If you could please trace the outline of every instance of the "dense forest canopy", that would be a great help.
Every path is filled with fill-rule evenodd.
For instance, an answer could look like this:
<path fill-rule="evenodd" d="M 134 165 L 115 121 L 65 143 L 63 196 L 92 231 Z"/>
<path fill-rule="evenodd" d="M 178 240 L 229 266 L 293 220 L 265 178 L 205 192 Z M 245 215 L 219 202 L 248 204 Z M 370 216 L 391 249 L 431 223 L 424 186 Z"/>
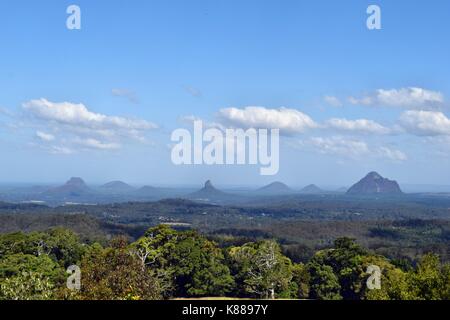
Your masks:
<path fill-rule="evenodd" d="M 0 203 L 0 299 L 163 299 L 207 297 L 313 299 L 449 299 L 450 224 L 448 204 L 420 198 L 406 201 L 403 197 L 396 199 L 339 198 L 310 196 L 281 202 L 228 206 L 195 202 L 183 199 L 170 199 L 153 202 L 136 202 L 96 205 L 72 205 L 49 207 L 44 205 Z M 81 269 L 81 287 L 78 291 L 67 288 L 67 268 L 73 266 Z M 381 273 L 381 289 L 369 290 L 366 283 L 371 275 L 367 271 L 370 266 L 377 266 Z"/>
<path fill-rule="evenodd" d="M 442 263 L 437 255 L 426 252 L 418 261 L 390 260 L 363 247 L 352 238 L 337 238 L 331 247 L 316 251 L 310 260 L 304 263 L 293 262 L 282 250 L 280 244 L 271 239 L 249 242 L 239 245 L 221 246 L 194 230 L 176 231 L 165 224 L 148 229 L 137 241 L 129 242 L 127 237 L 117 236 L 102 244 L 96 241 L 90 241 L 67 229 L 61 228 L 25 233 L 19 232 L 0 235 L 0 299 L 170 299 L 182 297 L 210 297 L 324 299 L 450 299 L 450 265 Z M 81 269 L 81 290 L 69 290 L 66 285 L 67 278 L 66 269 L 75 264 Z M 381 288 L 368 290 L 367 281 L 370 275 L 366 272 L 369 265 L 377 265 L 381 271 Z"/>

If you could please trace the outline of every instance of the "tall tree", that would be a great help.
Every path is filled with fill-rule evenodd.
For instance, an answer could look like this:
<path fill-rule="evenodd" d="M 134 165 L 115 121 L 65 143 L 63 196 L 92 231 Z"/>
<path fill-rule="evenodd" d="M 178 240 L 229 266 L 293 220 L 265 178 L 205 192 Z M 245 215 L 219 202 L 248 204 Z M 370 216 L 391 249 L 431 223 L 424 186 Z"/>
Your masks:
<path fill-rule="evenodd" d="M 255 243 L 248 243 L 243 246 L 230 248 L 229 253 L 232 260 L 232 264 L 240 289 L 238 293 L 250 295 L 259 298 L 273 298 L 289 295 L 289 286 L 292 279 L 292 264 L 289 258 L 282 255 L 280 247 L 275 241 L 262 241 Z"/>
<path fill-rule="evenodd" d="M 88 252 L 83 258 L 81 264 L 81 290 L 77 298 L 92 300 L 119 300 L 132 299 L 136 300 L 140 299 L 147 300 L 160 298 L 160 293 L 157 280 L 146 270 L 143 270 L 140 261 L 129 252 L 126 240 L 122 238 L 118 238 L 113 240 L 110 247 L 103 249 L 98 247 Z"/>

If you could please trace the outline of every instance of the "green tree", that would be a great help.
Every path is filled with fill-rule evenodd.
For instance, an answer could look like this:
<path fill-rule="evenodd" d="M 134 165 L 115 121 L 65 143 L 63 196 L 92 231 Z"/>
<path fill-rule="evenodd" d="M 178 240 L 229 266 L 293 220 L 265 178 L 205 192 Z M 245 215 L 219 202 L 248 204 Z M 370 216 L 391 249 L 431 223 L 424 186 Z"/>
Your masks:
<path fill-rule="evenodd" d="M 422 257 L 418 265 L 416 272 L 412 274 L 410 278 L 413 289 L 420 299 L 431 300 L 435 300 L 445 298 L 445 289 L 449 284 L 444 282 L 449 280 L 448 279 L 445 274 L 445 269 L 441 269 L 439 258 L 437 255 L 429 253 Z"/>
<path fill-rule="evenodd" d="M 410 273 L 402 270 L 391 263 L 385 258 L 381 256 L 370 255 L 365 257 L 364 258 L 361 265 L 361 272 L 360 276 L 361 290 L 360 294 L 361 299 L 374 300 L 414 300 L 417 298 L 410 285 L 409 280 Z M 366 273 L 367 269 L 369 265 L 375 265 L 379 267 L 381 271 L 380 285 L 381 285 L 380 289 L 369 289 L 367 286 L 367 280 L 370 275 Z"/>
<path fill-rule="evenodd" d="M 0 295 L 1 299 L 16 300 L 34 300 L 49 299 L 53 297 L 55 286 L 60 284 L 64 278 L 64 271 L 51 258 L 46 255 L 42 255 L 38 257 L 29 254 L 17 253 L 4 256 L 0 261 Z"/>
<path fill-rule="evenodd" d="M 147 300 L 156 299 L 160 298 L 160 294 L 158 282 L 148 271 L 142 269 L 140 261 L 134 256 L 129 251 L 126 240 L 122 238 L 112 240 L 111 247 L 103 249 L 97 246 L 85 254 L 81 262 L 81 290 L 76 298 L 91 300 L 117 300 L 138 299 Z"/>
<path fill-rule="evenodd" d="M 33 250 L 30 250 L 30 245 L 28 240 L 28 236 L 24 233 L 20 232 L 11 233 L 0 235 L 0 259 L 5 256 L 11 254 L 22 253 L 26 253 L 33 254 Z"/>
<path fill-rule="evenodd" d="M 225 263 L 224 256 L 221 250 L 212 242 L 194 232 L 185 232 L 177 242 L 175 247 L 171 250 L 167 256 L 168 263 L 173 272 L 178 295 L 185 296 L 220 296 L 226 294 L 230 289 L 234 283 L 230 273 L 229 269 Z"/>
<path fill-rule="evenodd" d="M 280 247 L 276 242 L 267 240 L 254 243 L 248 243 L 240 247 L 233 247 L 229 249 L 229 254 L 234 272 L 239 287 L 237 294 L 249 295 L 253 297 L 262 298 L 290 297 L 290 285 L 292 278 L 292 264 L 289 258 L 282 255 Z"/>
<path fill-rule="evenodd" d="M 341 289 L 338 278 L 334 272 L 331 266 L 323 264 L 313 261 L 308 264 L 308 271 L 310 275 L 310 296 L 312 299 L 327 300 L 341 300 L 342 298 L 340 293 Z"/>
<path fill-rule="evenodd" d="M 24 272 L 31 272 L 42 275 L 51 279 L 54 281 L 60 280 L 64 273 L 64 270 L 57 265 L 48 255 L 35 256 L 28 254 L 18 253 L 5 256 L 4 258 L 0 260 L 0 279 L 12 277 L 20 275 Z"/>
<path fill-rule="evenodd" d="M 335 240 L 333 249 L 322 250 L 315 254 L 308 265 L 311 275 L 311 292 L 313 298 L 326 299 L 360 299 L 361 282 L 359 278 L 361 271 L 361 264 L 364 257 L 368 254 L 366 250 L 357 244 L 354 239 L 344 237 Z M 338 295 L 335 290 L 339 289 Z"/>
<path fill-rule="evenodd" d="M 23 272 L 9 278 L 3 279 L 0 283 L 0 300 L 48 300 L 54 298 L 54 286 L 50 279 L 42 274 L 31 272 Z"/>
<path fill-rule="evenodd" d="M 300 299 L 308 299 L 310 292 L 310 286 L 311 278 L 306 265 L 301 263 L 299 264 L 294 264 L 292 267 L 292 281 L 295 285 L 294 287 L 295 291 L 293 296 Z"/>
<path fill-rule="evenodd" d="M 165 225 L 162 225 L 148 230 L 145 235 L 130 246 L 130 250 L 141 261 L 141 267 L 149 269 L 161 281 L 165 297 L 171 294 L 179 296 L 221 296 L 228 292 L 233 283 L 229 270 L 225 263 L 222 251 L 215 244 L 194 231 L 178 232 Z"/>

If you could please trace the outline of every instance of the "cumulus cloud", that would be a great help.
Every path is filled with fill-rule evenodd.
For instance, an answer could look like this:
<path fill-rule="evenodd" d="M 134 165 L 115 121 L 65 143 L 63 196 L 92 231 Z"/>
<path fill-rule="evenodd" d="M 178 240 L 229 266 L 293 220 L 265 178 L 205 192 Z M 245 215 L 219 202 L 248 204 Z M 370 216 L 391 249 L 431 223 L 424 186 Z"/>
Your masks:
<path fill-rule="evenodd" d="M 395 161 L 403 161 L 407 160 L 407 156 L 402 151 L 393 149 L 385 146 L 370 146 L 367 142 L 355 139 L 351 139 L 334 135 L 333 137 L 313 137 L 305 141 L 303 144 L 313 146 L 316 151 L 322 154 L 335 155 L 346 158 L 359 159 L 365 157 L 365 158 L 369 157 L 385 159 Z"/>
<path fill-rule="evenodd" d="M 408 132 L 412 134 L 424 136 L 450 135 L 450 120 L 444 113 L 436 111 L 410 110 L 403 113 L 400 117 L 400 122 L 402 127 Z"/>
<path fill-rule="evenodd" d="M 409 88 L 391 89 L 378 89 L 373 94 L 364 96 L 360 98 L 349 97 L 349 102 L 356 105 L 365 105 L 367 106 L 372 105 L 381 106 L 400 107 L 413 109 L 424 108 L 432 108 L 440 106 L 444 103 L 444 97 L 442 93 L 417 87 L 407 87 Z"/>
<path fill-rule="evenodd" d="M 257 128 L 278 129 L 282 132 L 287 133 L 301 133 L 309 129 L 318 127 L 318 125 L 307 115 L 297 110 L 285 108 L 273 109 L 269 109 L 264 107 L 250 106 L 242 109 L 234 108 L 224 108 L 219 111 L 219 119 L 227 124 L 238 127 L 245 128 Z"/>
<path fill-rule="evenodd" d="M 340 100 L 340 99 L 334 96 L 326 96 L 325 95 L 324 100 L 328 105 L 335 107 L 342 107 L 343 105 L 343 104 Z"/>
<path fill-rule="evenodd" d="M 63 102 L 59 103 L 51 102 L 46 99 L 40 99 L 38 100 L 32 100 L 23 104 L 24 109 L 28 111 L 37 118 L 44 120 L 53 121 L 58 123 L 85 127 L 93 129 L 108 129 L 145 130 L 157 128 L 155 124 L 144 120 L 124 118 L 125 117 L 109 116 L 89 111 L 84 104 L 78 104 L 67 102 Z"/>
<path fill-rule="evenodd" d="M 91 149 L 102 150 L 111 150 L 118 149 L 123 145 L 131 141 L 146 142 L 145 134 L 150 130 L 157 128 L 155 124 L 145 120 L 107 115 L 91 111 L 83 104 L 77 104 L 69 102 L 61 102 L 57 103 L 49 101 L 46 99 L 32 100 L 23 104 L 23 108 L 26 112 L 28 119 L 33 119 L 28 126 L 35 126 L 37 130 L 36 135 L 42 142 L 48 144 L 52 141 L 52 146 L 44 146 L 50 153 L 65 154 L 71 154 L 81 150 Z M 54 132 L 58 132 L 58 140 L 54 135 L 44 132 L 42 128 L 51 128 Z"/>
<path fill-rule="evenodd" d="M 332 129 L 351 132 L 355 132 L 373 134 L 387 134 L 391 132 L 390 129 L 372 120 L 364 119 L 350 120 L 342 118 L 333 118 L 325 121 L 325 126 Z"/>
<path fill-rule="evenodd" d="M 128 89 L 122 88 L 115 88 L 111 90 L 112 95 L 118 97 L 123 97 L 130 101 L 130 102 L 134 104 L 138 104 L 139 102 L 139 100 L 135 92 L 132 91 Z"/>
<path fill-rule="evenodd" d="M 253 128 L 280 129 L 281 133 L 289 135 L 300 134 L 304 133 L 311 129 L 315 129 L 319 131 L 324 131 L 331 130 L 340 132 L 342 134 L 366 134 L 381 135 L 390 134 L 398 131 L 398 128 L 389 128 L 375 121 L 367 119 L 359 119 L 351 120 L 344 118 L 333 118 L 319 122 L 314 121 L 311 117 L 304 113 L 294 109 L 283 108 L 273 109 L 262 107 L 246 107 L 242 109 L 234 108 L 229 108 L 221 109 L 217 115 L 217 121 L 213 122 L 207 121 L 192 115 L 186 116 L 179 118 L 180 122 L 191 124 L 195 121 L 203 121 L 204 127 L 214 127 L 223 130 L 228 127 L 235 127 L 244 129 Z"/>

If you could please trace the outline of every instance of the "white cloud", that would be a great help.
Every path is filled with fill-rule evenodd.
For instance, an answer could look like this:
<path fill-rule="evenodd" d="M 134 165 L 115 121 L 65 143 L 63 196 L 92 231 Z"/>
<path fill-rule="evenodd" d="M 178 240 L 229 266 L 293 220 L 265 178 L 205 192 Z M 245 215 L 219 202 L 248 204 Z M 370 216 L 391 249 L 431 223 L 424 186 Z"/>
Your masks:
<path fill-rule="evenodd" d="M 401 106 L 405 107 L 412 106 L 421 106 L 429 104 L 439 103 L 443 103 L 444 101 L 443 95 L 439 92 L 432 91 L 421 88 L 413 87 L 408 88 L 403 88 L 398 90 L 394 89 L 390 90 L 383 90 L 381 89 L 377 91 L 377 97 L 380 102 L 389 106 Z"/>
<path fill-rule="evenodd" d="M 55 140 L 55 136 L 51 134 L 46 133 L 41 131 L 37 131 L 36 134 L 36 136 L 40 139 L 44 141 L 51 141 Z"/>
<path fill-rule="evenodd" d="M 368 97 L 356 98 L 351 96 L 351 97 L 348 98 L 348 101 L 352 104 L 357 105 L 361 105 L 368 106 L 373 104 L 374 100 L 372 97 Z"/>
<path fill-rule="evenodd" d="M 139 98 L 138 100 L 136 93 L 128 89 L 120 88 L 115 88 L 111 90 L 112 95 L 118 97 L 124 97 L 130 101 L 131 103 L 138 104 L 139 102 Z"/>
<path fill-rule="evenodd" d="M 23 104 L 23 108 L 30 115 L 34 121 L 28 123 L 28 127 L 33 126 L 37 129 L 36 136 L 44 143 L 48 143 L 56 140 L 56 137 L 43 131 L 51 128 L 53 132 L 57 132 L 59 143 L 57 147 L 49 146 L 41 146 L 53 153 L 71 154 L 82 148 L 102 150 L 114 150 L 133 141 L 141 143 L 147 143 L 146 133 L 150 130 L 158 127 L 154 124 L 143 119 L 137 119 L 115 116 L 111 116 L 90 111 L 85 105 L 66 102 L 57 103 L 51 102 L 46 99 L 41 99 L 37 100 L 32 100 Z"/>
<path fill-rule="evenodd" d="M 85 105 L 66 102 L 57 103 L 51 102 L 46 99 L 40 99 L 38 100 L 32 100 L 23 104 L 23 107 L 30 112 L 36 117 L 43 120 L 47 120 L 69 125 L 80 126 L 93 129 L 123 129 L 130 130 L 134 129 L 139 130 L 147 130 L 157 128 L 155 124 L 144 120 L 124 118 L 125 117 L 109 116 L 89 111 Z"/>
<path fill-rule="evenodd" d="M 336 107 L 342 107 L 343 105 L 343 104 L 340 100 L 340 99 L 334 96 L 325 96 L 324 99 L 325 102 L 331 106 Z"/>
<path fill-rule="evenodd" d="M 361 134 L 375 134 L 379 135 L 390 134 L 396 130 L 384 126 L 373 120 L 363 119 L 350 120 L 343 118 L 333 118 L 320 123 L 316 122 L 306 114 L 294 109 L 283 108 L 275 109 L 270 109 L 263 107 L 246 107 L 242 109 L 234 108 L 229 108 L 221 109 L 218 114 L 218 122 L 203 121 L 201 118 L 191 115 L 179 118 L 180 121 L 191 124 L 195 121 L 202 120 L 205 127 L 214 127 L 223 130 L 228 127 L 236 127 L 245 129 L 250 128 L 255 128 L 280 129 L 282 133 L 291 135 L 296 134 L 303 133 L 310 129 L 338 131 L 342 133 Z"/>
<path fill-rule="evenodd" d="M 325 121 L 325 126 L 332 129 L 344 131 L 364 133 L 377 134 L 388 134 L 391 130 L 372 120 L 362 119 L 353 120 L 349 120 L 341 118 L 333 118 Z"/>
<path fill-rule="evenodd" d="M 338 136 L 331 137 L 313 137 L 303 143 L 305 145 L 313 146 L 319 153 L 331 155 L 335 155 L 346 158 L 357 159 L 366 158 L 370 157 L 390 160 L 393 161 L 403 161 L 407 160 L 407 156 L 402 151 L 393 149 L 385 146 L 369 146 L 369 144 L 364 141 L 354 139 L 350 139 Z"/>
<path fill-rule="evenodd" d="M 401 107 L 414 109 L 421 108 L 433 108 L 437 106 L 441 106 L 444 102 L 444 98 L 443 94 L 439 92 L 416 87 L 407 87 L 409 88 L 391 89 L 378 89 L 373 94 L 361 97 L 362 98 L 349 97 L 349 102 L 356 105 L 363 105 L 367 106 L 372 105 L 380 106 Z"/>
<path fill-rule="evenodd" d="M 234 126 L 244 128 L 256 128 L 279 129 L 283 132 L 288 133 L 301 133 L 309 129 L 318 127 L 318 125 L 307 115 L 297 110 L 284 108 L 274 109 L 269 109 L 264 107 L 250 106 L 243 109 L 233 108 L 227 108 L 219 110 L 219 118 L 223 121 Z"/>
<path fill-rule="evenodd" d="M 412 134 L 424 136 L 450 135 L 450 120 L 444 113 L 435 111 L 422 111 L 410 110 L 403 113 L 400 117 L 400 123 L 403 128 L 408 132 Z"/>

